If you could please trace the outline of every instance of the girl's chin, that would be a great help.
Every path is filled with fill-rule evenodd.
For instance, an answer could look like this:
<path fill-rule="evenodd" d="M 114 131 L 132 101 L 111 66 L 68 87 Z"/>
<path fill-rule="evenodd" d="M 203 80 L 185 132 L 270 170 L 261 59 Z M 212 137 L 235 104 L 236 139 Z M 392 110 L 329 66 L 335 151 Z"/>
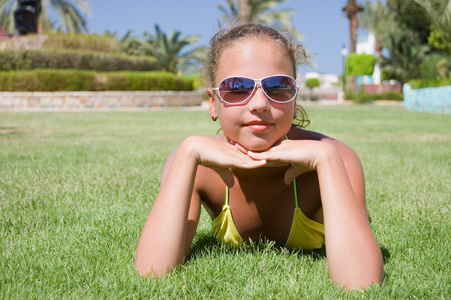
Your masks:
<path fill-rule="evenodd" d="M 238 143 L 239 144 L 247 150 L 249 150 L 255 152 L 261 152 L 265 151 L 269 149 L 275 145 L 281 142 L 284 138 L 279 140 L 274 141 L 261 138 L 259 138 L 253 137 L 255 138 L 250 138 L 245 140 L 239 141 L 235 141 L 229 138 L 228 137 L 228 141 L 232 144 Z"/>
<path fill-rule="evenodd" d="M 251 151 L 256 152 L 261 152 L 265 151 L 269 149 L 275 145 L 279 143 L 279 141 L 274 142 L 263 141 L 252 143 L 250 141 L 247 143 L 242 144 L 242 146 Z"/>
<path fill-rule="evenodd" d="M 251 146 L 245 148 L 253 152 L 263 152 L 269 149 L 270 148 L 272 147 L 267 145 L 255 146 L 253 146 L 255 145 Z"/>

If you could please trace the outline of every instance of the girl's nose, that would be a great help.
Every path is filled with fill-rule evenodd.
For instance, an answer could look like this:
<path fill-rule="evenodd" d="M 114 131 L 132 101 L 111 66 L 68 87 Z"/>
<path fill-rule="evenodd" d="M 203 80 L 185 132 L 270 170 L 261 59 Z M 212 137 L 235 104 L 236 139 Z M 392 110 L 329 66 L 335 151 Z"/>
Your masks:
<path fill-rule="evenodd" d="M 250 111 L 265 111 L 269 110 L 271 105 L 269 101 L 270 101 L 265 94 L 260 84 L 257 84 L 257 85 L 254 92 L 251 96 L 251 98 L 248 103 L 248 107 Z"/>

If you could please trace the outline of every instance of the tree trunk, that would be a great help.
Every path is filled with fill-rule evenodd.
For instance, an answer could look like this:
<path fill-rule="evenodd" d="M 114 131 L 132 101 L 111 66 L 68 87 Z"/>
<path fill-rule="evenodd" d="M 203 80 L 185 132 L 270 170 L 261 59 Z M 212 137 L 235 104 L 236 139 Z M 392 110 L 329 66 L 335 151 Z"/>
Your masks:
<path fill-rule="evenodd" d="M 348 0 L 347 2 L 347 6 L 343 8 L 343 11 L 347 13 L 347 17 L 350 21 L 350 53 L 355 53 L 356 51 L 356 47 L 358 27 L 358 23 L 357 14 L 363 10 L 363 8 L 358 5 L 357 6 L 356 0 Z M 355 90 L 355 80 L 354 76 L 349 76 L 348 79 L 348 86 L 350 90 Z"/>
<path fill-rule="evenodd" d="M 380 81 L 378 89 L 379 93 L 382 93 L 383 91 L 382 73 L 380 63 L 379 63 L 381 59 L 382 55 L 382 47 L 379 41 L 376 40 L 375 49 L 376 47 L 376 60 L 379 66 L 380 77 Z"/>
<path fill-rule="evenodd" d="M 357 35 L 358 31 L 358 22 L 356 14 L 352 14 L 350 18 L 350 51 L 351 53 L 355 53 L 356 51 Z"/>
<path fill-rule="evenodd" d="M 239 0 L 239 11 L 240 9 L 239 16 L 239 22 L 242 24 L 248 23 L 250 21 L 249 19 L 250 15 L 249 10 L 249 5 L 248 0 Z"/>

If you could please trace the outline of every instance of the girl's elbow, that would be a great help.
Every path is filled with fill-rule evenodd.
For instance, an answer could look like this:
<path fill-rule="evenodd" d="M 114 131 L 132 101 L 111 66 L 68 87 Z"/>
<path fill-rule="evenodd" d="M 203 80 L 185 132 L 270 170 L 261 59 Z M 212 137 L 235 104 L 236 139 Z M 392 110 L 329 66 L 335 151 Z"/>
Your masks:
<path fill-rule="evenodd" d="M 365 290 L 373 286 L 379 286 L 383 283 L 385 275 L 384 271 L 382 266 L 374 268 L 373 270 L 368 270 L 361 272 L 357 272 L 350 277 L 345 276 L 342 278 L 331 278 L 332 281 L 337 285 L 347 290 Z"/>

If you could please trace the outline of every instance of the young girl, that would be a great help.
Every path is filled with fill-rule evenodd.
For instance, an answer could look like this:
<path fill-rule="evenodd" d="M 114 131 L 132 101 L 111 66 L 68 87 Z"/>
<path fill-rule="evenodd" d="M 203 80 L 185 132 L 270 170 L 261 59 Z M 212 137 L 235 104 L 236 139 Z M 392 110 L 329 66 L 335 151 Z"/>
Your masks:
<path fill-rule="evenodd" d="M 296 100 L 298 89 L 295 79 L 297 58 L 303 49 L 286 36 L 269 27 L 253 24 L 247 24 L 220 30 L 212 39 L 207 78 L 211 87 L 207 89 L 211 118 L 220 122 L 222 133 L 212 137 L 196 136 L 187 137 L 169 157 L 164 167 L 160 191 L 142 231 L 136 254 L 136 268 L 142 274 L 156 276 L 169 272 L 174 267 L 184 263 L 197 227 L 202 203 L 213 220 L 213 233 L 215 237 L 228 243 L 239 245 L 248 241 L 268 240 L 284 244 L 288 248 L 309 250 L 322 248 L 325 243 L 329 274 L 332 281 L 347 288 L 363 288 L 383 280 L 383 264 L 381 252 L 370 228 L 365 203 L 364 177 L 360 161 L 352 149 L 343 143 L 321 134 L 305 130 L 293 124 L 297 114 Z"/>

